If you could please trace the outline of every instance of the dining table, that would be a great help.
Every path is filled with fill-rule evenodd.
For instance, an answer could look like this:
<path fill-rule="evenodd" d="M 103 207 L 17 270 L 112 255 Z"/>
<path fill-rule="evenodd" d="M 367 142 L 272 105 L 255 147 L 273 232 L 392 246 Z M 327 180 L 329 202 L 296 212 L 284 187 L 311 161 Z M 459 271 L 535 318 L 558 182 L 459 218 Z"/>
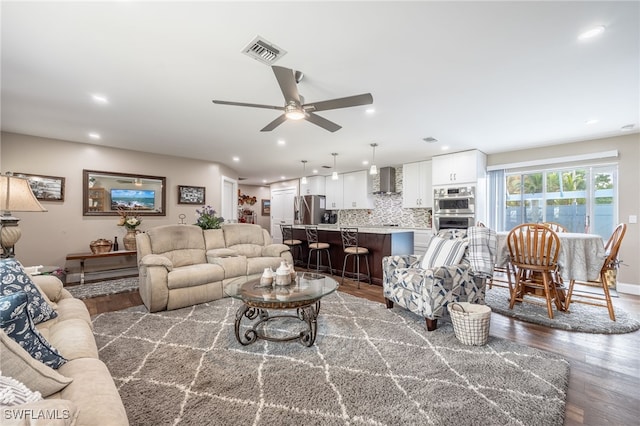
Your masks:
<path fill-rule="evenodd" d="M 601 236 L 596 234 L 559 232 L 557 233 L 560 243 L 560 248 L 558 256 L 558 269 L 563 281 L 567 283 L 571 280 L 588 281 L 594 281 L 599 279 L 601 269 L 606 257 L 604 242 Z M 506 243 L 508 231 L 497 232 L 497 256 L 496 267 L 506 267 L 509 262 L 509 250 Z"/>

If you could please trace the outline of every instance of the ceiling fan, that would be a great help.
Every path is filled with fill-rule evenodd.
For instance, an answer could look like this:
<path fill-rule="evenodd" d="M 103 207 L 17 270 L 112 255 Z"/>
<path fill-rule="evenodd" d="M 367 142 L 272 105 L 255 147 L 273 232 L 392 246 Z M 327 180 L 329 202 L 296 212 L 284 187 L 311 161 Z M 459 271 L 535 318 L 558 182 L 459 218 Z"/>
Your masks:
<path fill-rule="evenodd" d="M 331 132 L 339 130 L 341 126 L 316 114 L 314 112 L 372 104 L 374 99 L 370 93 L 305 104 L 303 98 L 299 93 L 296 83 L 300 80 L 295 77 L 302 75 L 299 73 L 295 74 L 293 70 L 288 68 L 277 66 L 272 66 L 273 71 L 283 94 L 285 99 L 285 106 L 279 106 L 234 102 L 218 100 L 212 100 L 216 104 L 242 106 L 258 108 L 273 109 L 283 111 L 283 114 L 264 127 L 261 131 L 271 131 L 288 119 L 296 120 L 303 119 L 321 127 Z"/>

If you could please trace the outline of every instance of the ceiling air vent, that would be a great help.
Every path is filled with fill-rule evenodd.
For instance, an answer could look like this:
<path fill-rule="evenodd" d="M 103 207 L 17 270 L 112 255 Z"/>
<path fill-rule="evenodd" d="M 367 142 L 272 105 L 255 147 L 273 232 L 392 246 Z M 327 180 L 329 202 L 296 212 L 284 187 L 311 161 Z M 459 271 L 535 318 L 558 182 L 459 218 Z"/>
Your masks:
<path fill-rule="evenodd" d="M 258 36 L 243 49 L 243 53 L 267 65 L 271 65 L 287 53 L 287 52 L 271 43 L 259 36 Z"/>
<path fill-rule="evenodd" d="M 438 141 L 436 138 L 432 137 L 425 137 L 427 138 L 423 138 L 423 142 L 424 141 L 428 143 L 434 143 Z"/>

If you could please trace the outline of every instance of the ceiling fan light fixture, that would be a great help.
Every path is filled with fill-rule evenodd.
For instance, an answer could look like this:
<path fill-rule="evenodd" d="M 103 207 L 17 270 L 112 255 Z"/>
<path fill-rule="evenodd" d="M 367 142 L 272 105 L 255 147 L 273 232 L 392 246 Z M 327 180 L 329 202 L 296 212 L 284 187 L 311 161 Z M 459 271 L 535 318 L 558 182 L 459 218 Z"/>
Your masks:
<path fill-rule="evenodd" d="M 297 105 L 293 104 L 289 104 L 285 106 L 285 115 L 288 119 L 295 120 L 299 120 L 305 118 L 305 114 L 303 110 L 300 109 Z"/>

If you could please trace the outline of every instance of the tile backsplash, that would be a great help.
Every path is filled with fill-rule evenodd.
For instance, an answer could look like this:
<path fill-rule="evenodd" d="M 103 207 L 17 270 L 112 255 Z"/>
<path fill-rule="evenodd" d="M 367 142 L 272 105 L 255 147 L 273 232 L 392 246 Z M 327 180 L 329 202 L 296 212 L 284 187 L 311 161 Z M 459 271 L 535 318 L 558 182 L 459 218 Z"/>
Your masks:
<path fill-rule="evenodd" d="M 342 225 L 365 226 L 376 226 L 392 224 L 408 228 L 426 228 L 431 227 L 431 208 L 416 208 L 406 209 L 402 207 L 402 193 L 394 194 L 374 194 L 374 208 L 370 210 L 361 209 L 357 210 L 342 210 L 338 211 L 338 224 Z M 402 183 L 403 178 L 402 173 L 402 166 L 396 167 L 396 187 L 399 191 L 403 188 Z M 373 187 L 375 192 L 379 187 L 379 175 L 375 175 L 373 181 Z"/>

